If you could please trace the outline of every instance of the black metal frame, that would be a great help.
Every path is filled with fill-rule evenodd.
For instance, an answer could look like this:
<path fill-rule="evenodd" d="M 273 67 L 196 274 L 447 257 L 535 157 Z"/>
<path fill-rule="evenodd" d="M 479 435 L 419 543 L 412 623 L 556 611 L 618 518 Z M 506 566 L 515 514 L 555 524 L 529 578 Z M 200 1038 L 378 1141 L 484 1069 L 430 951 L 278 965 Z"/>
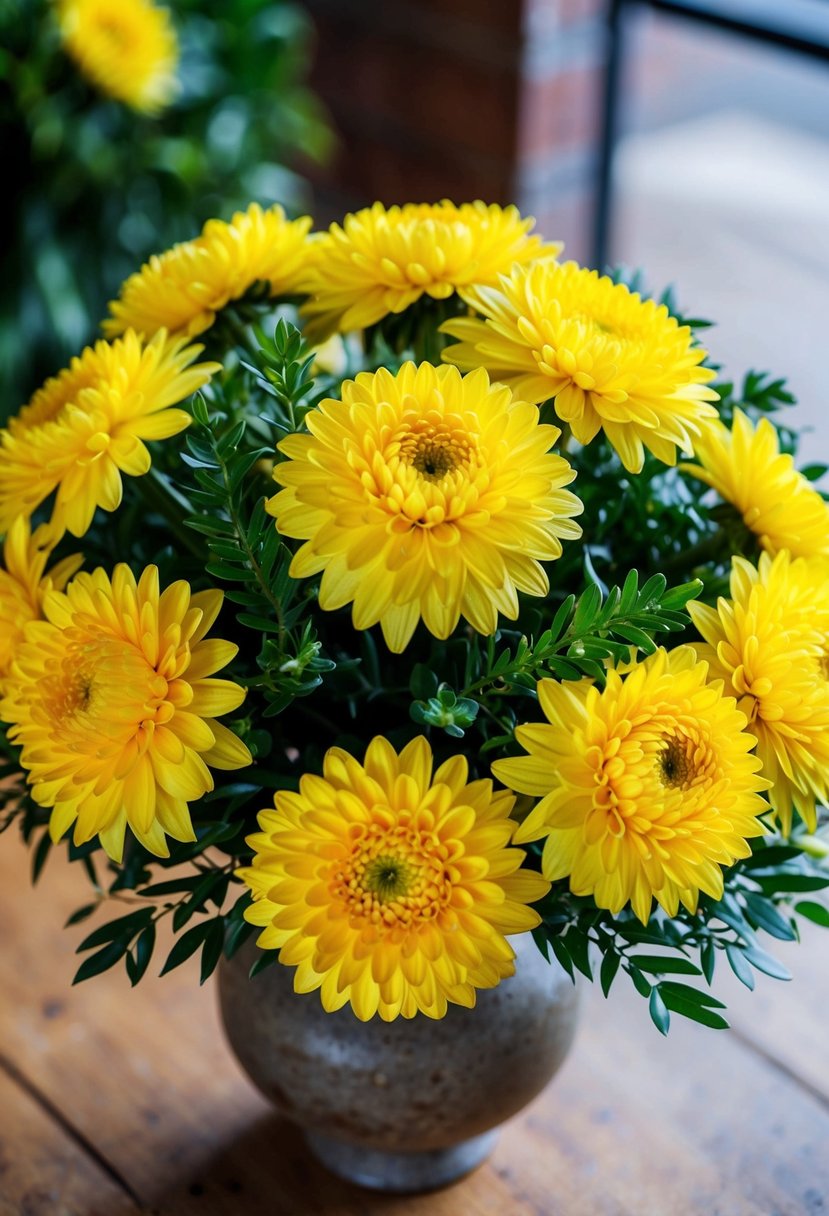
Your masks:
<path fill-rule="evenodd" d="M 688 19 L 711 28 L 729 32 L 829 63 L 829 38 L 822 40 L 785 23 L 786 3 L 782 0 L 777 15 L 783 19 L 775 24 L 753 22 L 727 10 L 727 6 L 717 0 L 608 0 L 606 35 L 607 45 L 603 82 L 600 137 L 596 179 L 593 236 L 593 265 L 601 270 L 607 266 L 611 224 L 612 194 L 612 165 L 619 134 L 619 98 L 624 56 L 624 24 L 627 11 L 636 7 L 646 7 L 664 14 Z"/>

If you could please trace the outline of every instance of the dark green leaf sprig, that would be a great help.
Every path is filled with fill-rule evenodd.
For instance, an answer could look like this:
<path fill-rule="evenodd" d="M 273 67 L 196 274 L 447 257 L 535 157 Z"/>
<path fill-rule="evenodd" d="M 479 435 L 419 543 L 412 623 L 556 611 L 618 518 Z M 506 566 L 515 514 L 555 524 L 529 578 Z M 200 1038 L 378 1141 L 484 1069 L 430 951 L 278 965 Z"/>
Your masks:
<path fill-rule="evenodd" d="M 717 959 L 724 956 L 735 976 L 749 989 L 754 989 L 756 971 L 782 981 L 791 978 L 787 968 L 765 949 L 758 935 L 761 931 L 782 942 L 799 940 L 798 916 L 829 928 L 829 905 L 813 897 L 829 888 L 829 869 L 821 858 L 813 858 L 797 845 L 757 842 L 751 855 L 725 872 L 725 893 L 720 901 L 703 896 L 695 914 L 681 907 L 673 919 L 658 907 L 644 926 L 628 907 L 616 916 L 597 908 L 591 897 L 572 896 L 566 882 L 556 883 L 547 898 L 536 906 L 544 921 L 533 933 L 537 944 L 548 959 L 551 953 L 574 981 L 577 971 L 592 981 L 597 977 L 606 998 L 619 973 L 626 973 L 636 991 L 648 1001 L 651 1018 L 661 1033 L 668 1034 L 672 1012 L 717 1030 L 726 1028 L 725 1003 L 708 991 L 714 980 Z"/>
<path fill-rule="evenodd" d="M 640 588 L 638 571 L 630 570 L 622 587 L 613 587 L 605 597 L 597 583 L 591 583 L 580 597 L 570 594 L 558 608 L 549 627 L 535 639 L 521 637 L 513 648 L 498 650 L 496 637 L 487 638 L 479 653 L 479 671 L 473 674 L 461 693 L 462 698 L 499 695 L 519 691 L 534 693 L 538 679 L 549 677 L 568 680 L 590 678 L 603 685 L 609 666 L 630 662 L 638 651 L 648 656 L 658 649 L 658 635 L 684 631 L 690 623 L 684 608 L 703 588 L 699 579 L 670 589 L 662 574 L 653 575 Z"/>

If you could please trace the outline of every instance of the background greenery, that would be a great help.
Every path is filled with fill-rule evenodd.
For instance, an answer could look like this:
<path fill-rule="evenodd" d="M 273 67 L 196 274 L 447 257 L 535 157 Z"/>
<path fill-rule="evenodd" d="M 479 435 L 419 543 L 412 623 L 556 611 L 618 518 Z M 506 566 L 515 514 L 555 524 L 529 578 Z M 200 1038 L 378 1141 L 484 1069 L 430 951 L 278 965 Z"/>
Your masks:
<path fill-rule="evenodd" d="M 226 218 L 250 201 L 281 202 L 291 212 L 306 210 L 309 202 L 301 168 L 326 157 L 332 139 L 320 105 L 304 84 L 313 48 L 313 30 L 302 8 L 285 0 L 167 0 L 179 38 L 181 91 L 175 102 L 156 118 L 149 118 L 95 92 L 61 48 L 50 0 L 0 0 L 0 144 L 12 202 L 4 233 L 4 273 L 0 282 L 0 422 L 17 409 L 43 380 L 60 369 L 94 336 L 106 305 L 124 279 L 152 253 L 194 235 L 208 217 Z"/>

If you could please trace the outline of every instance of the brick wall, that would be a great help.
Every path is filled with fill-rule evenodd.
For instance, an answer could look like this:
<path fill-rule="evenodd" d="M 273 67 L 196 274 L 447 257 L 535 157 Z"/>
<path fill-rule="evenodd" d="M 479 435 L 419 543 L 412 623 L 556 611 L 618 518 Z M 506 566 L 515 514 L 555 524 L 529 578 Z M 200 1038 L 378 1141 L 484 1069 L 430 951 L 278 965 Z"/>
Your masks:
<path fill-rule="evenodd" d="M 535 215 L 545 236 L 564 238 L 570 255 L 587 257 L 605 0 L 304 0 L 319 30 L 313 83 L 330 110 L 340 137 L 340 149 L 329 171 L 317 179 L 318 214 L 331 218 L 369 202 L 431 201 L 442 197 L 518 203 L 522 210 Z"/>

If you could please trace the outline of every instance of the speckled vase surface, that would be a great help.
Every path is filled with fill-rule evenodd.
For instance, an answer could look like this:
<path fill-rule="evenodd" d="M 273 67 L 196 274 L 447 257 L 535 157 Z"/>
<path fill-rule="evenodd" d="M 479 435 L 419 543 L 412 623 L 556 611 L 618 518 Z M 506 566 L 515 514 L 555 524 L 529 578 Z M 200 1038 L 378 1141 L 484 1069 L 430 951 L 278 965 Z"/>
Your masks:
<path fill-rule="evenodd" d="M 545 962 L 528 933 L 510 940 L 517 952 L 516 974 L 492 990 L 480 991 L 474 1010 L 450 1005 L 446 1018 L 359 1022 L 348 1007 L 326 1014 L 316 993 L 299 995 L 292 990 L 293 969 L 276 964 L 250 980 L 247 973 L 258 952 L 251 941 L 218 973 L 221 1010 L 229 1042 L 250 1078 L 284 1116 L 302 1127 L 313 1152 L 334 1173 L 375 1189 L 404 1192 L 433 1189 L 460 1178 L 483 1161 L 495 1145 L 495 1128 L 535 1098 L 559 1068 L 573 1040 L 577 1015 L 577 992 L 558 964 Z"/>

